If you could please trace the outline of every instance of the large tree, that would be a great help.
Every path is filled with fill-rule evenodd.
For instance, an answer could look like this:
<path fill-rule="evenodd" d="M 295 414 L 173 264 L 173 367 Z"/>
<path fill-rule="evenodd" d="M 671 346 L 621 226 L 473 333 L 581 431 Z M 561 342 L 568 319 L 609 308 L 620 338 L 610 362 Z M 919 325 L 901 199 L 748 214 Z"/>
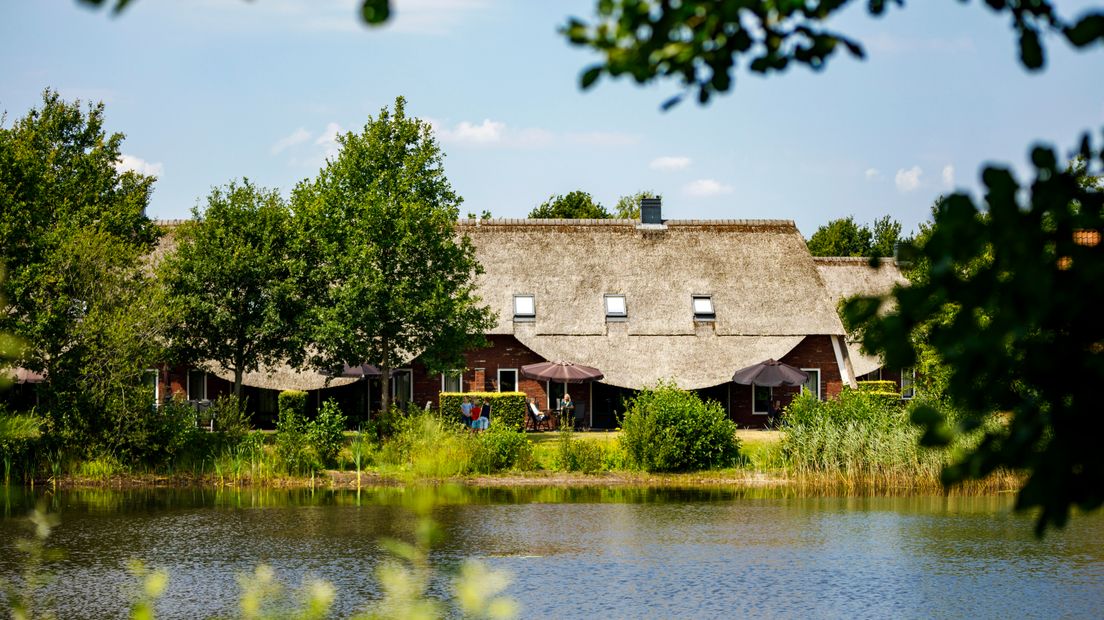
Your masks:
<path fill-rule="evenodd" d="M 389 407 L 392 370 L 416 357 L 432 371 L 463 367 L 463 350 L 484 343 L 483 334 L 493 323 L 491 314 L 475 294 L 474 277 L 482 271 L 468 237 L 458 235 L 455 227 L 461 201 L 445 176 L 441 151 L 427 122 L 406 116 L 404 99 L 399 97 L 392 110 L 382 109 L 377 117 L 368 120 L 361 132 L 339 135 L 340 153 L 324 165 L 317 178 L 299 183 L 293 194 L 293 204 L 299 227 L 298 250 L 311 264 L 313 302 L 307 315 L 317 349 L 313 363 L 321 369 L 368 363 L 378 366 L 382 374 L 384 411 Z"/>
<path fill-rule="evenodd" d="M 144 371 L 159 357 L 160 313 L 141 257 L 152 249 L 160 233 L 145 213 L 154 178 L 118 170 L 123 135 L 104 133 L 102 104 L 89 106 L 85 112 L 79 102 L 68 103 L 47 89 L 42 105 L 8 127 L 0 127 L 0 258 L 8 273 L 1 286 L 0 332 L 18 337 L 23 345 L 15 363 L 47 374 L 46 395 L 53 430 L 86 447 L 123 417 L 149 413 L 148 395 L 140 395 Z"/>
<path fill-rule="evenodd" d="M 833 220 L 818 228 L 807 242 L 810 253 L 815 256 L 878 257 L 893 257 L 900 240 L 901 225 L 888 215 L 874 221 L 873 227 L 856 223 L 853 216 Z"/>
<path fill-rule="evenodd" d="M 610 219 L 610 213 L 588 193 L 580 190 L 576 190 L 564 195 L 554 195 L 536 207 L 529 213 L 528 217 L 546 219 Z"/>
<path fill-rule="evenodd" d="M 173 319 L 172 344 L 178 360 L 190 363 L 214 361 L 234 374 L 234 395 L 240 398 L 243 373 L 254 371 L 262 364 L 278 364 L 302 350 L 296 327 L 300 305 L 293 278 L 299 272 L 289 250 L 292 233 L 290 209 L 276 190 L 257 187 L 246 179 L 211 189 L 204 208 L 192 207 L 193 218 L 172 230 L 175 248 L 162 262 L 159 271 Z"/>

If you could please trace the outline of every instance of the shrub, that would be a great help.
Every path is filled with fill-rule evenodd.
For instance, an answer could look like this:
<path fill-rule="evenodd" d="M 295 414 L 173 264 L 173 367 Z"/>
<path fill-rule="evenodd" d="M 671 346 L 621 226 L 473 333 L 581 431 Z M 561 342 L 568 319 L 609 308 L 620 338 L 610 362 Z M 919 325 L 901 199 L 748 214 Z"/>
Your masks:
<path fill-rule="evenodd" d="M 601 471 L 606 467 L 605 460 L 605 449 L 597 442 L 576 439 L 571 431 L 565 430 L 560 433 L 558 444 L 557 457 L 559 469 L 566 471 L 589 473 Z"/>
<path fill-rule="evenodd" d="M 0 458 L 3 462 L 3 484 L 9 484 L 13 473 L 29 476 L 33 473 L 31 463 L 31 455 L 41 436 L 40 429 L 44 421 L 32 412 L 28 414 L 14 414 L 6 412 L 0 405 Z"/>
<path fill-rule="evenodd" d="M 468 392 L 464 393 L 442 392 L 439 397 L 441 415 L 448 420 L 461 420 L 461 404 L 464 397 L 469 397 L 474 401 L 478 399 L 491 404 L 491 415 L 492 425 L 500 425 L 523 429 L 525 420 L 527 396 L 522 392 Z"/>
<path fill-rule="evenodd" d="M 346 419 L 336 401 L 331 398 L 324 402 L 316 418 L 310 422 L 306 431 L 308 443 L 320 462 L 325 465 L 333 464 L 342 447 L 344 439 L 344 430 Z"/>
<path fill-rule="evenodd" d="M 510 427 L 497 424 L 492 424 L 487 431 L 477 434 L 475 440 L 475 445 L 471 461 L 472 470 L 479 473 L 492 473 L 510 469 L 527 460 L 530 452 L 530 443 L 524 432 Z"/>
<path fill-rule="evenodd" d="M 301 473 L 308 464 L 305 410 L 307 396 L 306 392 L 291 390 L 280 392 L 278 400 L 279 411 L 276 432 L 276 449 L 277 453 L 283 461 L 289 473 Z"/>
<path fill-rule="evenodd" d="M 632 465 L 648 471 L 681 471 L 725 467 L 734 464 L 739 452 L 739 442 L 735 435 L 736 427 L 719 404 L 713 401 L 703 402 L 695 393 L 682 390 L 671 384 L 660 384 L 656 388 L 642 391 L 632 400 L 623 420 L 621 442 Z"/>
<path fill-rule="evenodd" d="M 379 455 L 380 463 L 399 467 L 418 476 L 445 477 L 463 474 L 469 472 L 476 438 L 457 424 L 445 421 L 438 415 L 419 411 L 409 416 L 396 416 L 396 433 L 382 445 Z"/>
<path fill-rule="evenodd" d="M 229 445 L 237 445 L 252 429 L 250 419 L 246 409 L 246 402 L 231 394 L 221 396 L 216 399 L 208 410 L 208 414 L 213 417 L 215 430 L 222 433 Z"/>

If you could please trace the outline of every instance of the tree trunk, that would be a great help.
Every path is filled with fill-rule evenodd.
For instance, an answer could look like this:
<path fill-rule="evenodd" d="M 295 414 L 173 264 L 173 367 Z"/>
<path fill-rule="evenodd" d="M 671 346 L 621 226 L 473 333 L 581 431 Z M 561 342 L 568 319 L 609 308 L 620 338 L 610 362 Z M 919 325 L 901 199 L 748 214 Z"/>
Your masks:
<path fill-rule="evenodd" d="M 387 415 L 389 412 L 391 398 L 390 391 L 390 385 L 392 373 L 392 368 L 388 365 L 384 365 L 380 367 L 381 373 L 381 415 Z"/>
<path fill-rule="evenodd" d="M 234 369 L 234 378 L 233 395 L 238 402 L 238 406 L 241 407 L 241 395 L 243 372 L 240 366 L 239 366 Z"/>

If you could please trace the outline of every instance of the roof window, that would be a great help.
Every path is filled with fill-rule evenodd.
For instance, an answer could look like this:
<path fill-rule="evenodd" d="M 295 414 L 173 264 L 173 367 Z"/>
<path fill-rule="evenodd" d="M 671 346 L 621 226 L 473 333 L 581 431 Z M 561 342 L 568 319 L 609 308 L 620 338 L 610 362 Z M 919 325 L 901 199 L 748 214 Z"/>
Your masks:
<path fill-rule="evenodd" d="M 607 320 L 623 320 L 627 318 L 627 308 L 625 295 L 619 294 L 606 294 L 604 298 L 606 316 Z"/>
<path fill-rule="evenodd" d="M 535 317 L 535 297 L 531 294 L 517 294 L 513 296 L 514 312 L 514 320 L 533 320 Z"/>
<path fill-rule="evenodd" d="M 692 295 L 692 307 L 695 320 L 714 320 L 716 317 L 711 295 Z"/>

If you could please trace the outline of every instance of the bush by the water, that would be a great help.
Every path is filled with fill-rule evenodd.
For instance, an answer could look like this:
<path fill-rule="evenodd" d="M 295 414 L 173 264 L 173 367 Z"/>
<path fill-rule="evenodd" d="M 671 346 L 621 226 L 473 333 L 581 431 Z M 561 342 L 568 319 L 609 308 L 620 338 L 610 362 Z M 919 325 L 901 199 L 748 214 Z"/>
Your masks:
<path fill-rule="evenodd" d="M 727 416 L 720 404 L 714 401 L 702 401 L 696 393 L 682 390 L 673 385 L 661 384 L 655 388 L 642 391 L 632 400 L 623 420 L 621 442 L 632 464 L 647 471 L 677 471 L 700 470 L 734 465 L 739 453 L 739 442 L 735 434 L 736 426 Z"/>
<path fill-rule="evenodd" d="M 307 437 L 308 443 L 321 464 L 328 466 L 333 465 L 344 443 L 344 432 L 346 420 L 337 402 L 331 398 L 324 402 L 315 419 L 310 422 L 307 428 Z"/>
<path fill-rule="evenodd" d="M 492 473 L 509 470 L 527 463 L 531 455 L 530 443 L 524 432 L 510 426 L 504 425 L 492 424 L 487 431 L 472 435 L 474 442 L 474 449 L 471 461 L 472 471 L 476 473 Z"/>

